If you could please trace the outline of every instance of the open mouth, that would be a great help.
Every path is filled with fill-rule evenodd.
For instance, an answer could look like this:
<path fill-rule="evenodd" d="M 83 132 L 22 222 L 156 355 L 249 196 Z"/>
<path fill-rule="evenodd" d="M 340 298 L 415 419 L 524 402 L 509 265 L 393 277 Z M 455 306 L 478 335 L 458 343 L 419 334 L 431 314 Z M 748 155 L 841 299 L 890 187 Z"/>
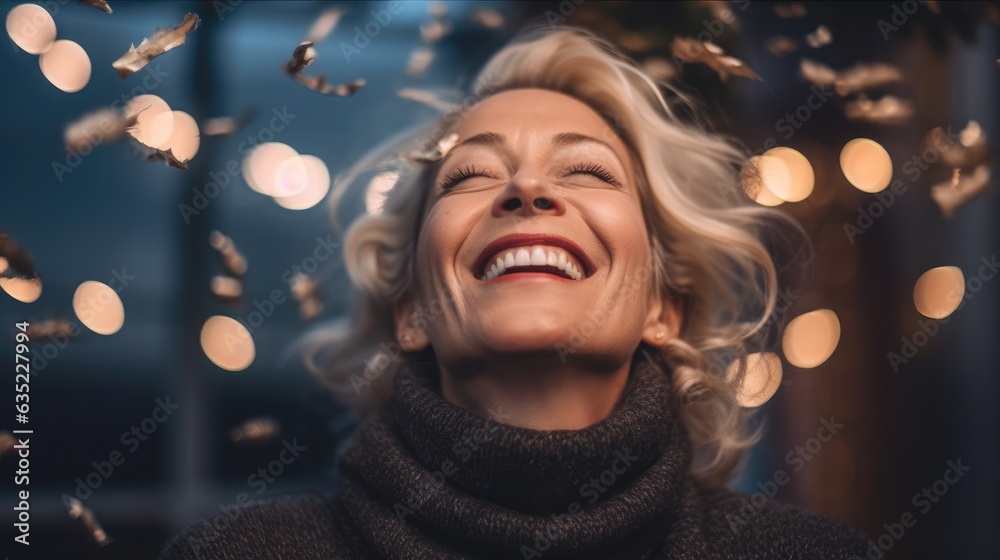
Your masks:
<path fill-rule="evenodd" d="M 518 273 L 534 273 L 549 274 L 562 279 L 577 281 L 587 278 L 594 271 L 594 266 L 583 252 L 575 243 L 561 236 L 545 234 L 515 234 L 502 237 L 489 244 L 480 255 L 473 267 L 473 272 L 480 281 L 488 282 L 503 276 Z"/>

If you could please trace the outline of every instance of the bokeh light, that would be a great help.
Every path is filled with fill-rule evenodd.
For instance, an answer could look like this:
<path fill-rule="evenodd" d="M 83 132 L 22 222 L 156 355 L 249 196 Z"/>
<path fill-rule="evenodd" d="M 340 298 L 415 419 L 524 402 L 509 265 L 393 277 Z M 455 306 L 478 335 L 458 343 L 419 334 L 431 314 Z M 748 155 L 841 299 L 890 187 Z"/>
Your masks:
<path fill-rule="evenodd" d="M 873 193 L 880 192 L 888 186 L 892 178 L 893 167 L 891 159 L 887 151 L 879 144 L 872 140 L 864 138 L 857 138 L 848 142 L 841 151 L 840 162 L 843 173 L 849 182 L 858 189 L 864 192 Z"/>
<path fill-rule="evenodd" d="M 768 191 L 779 199 L 788 202 L 797 202 L 805 199 L 812 193 L 815 183 L 815 176 L 812 166 L 806 157 L 796 150 L 786 147 L 776 147 L 766 152 L 761 156 L 757 164 L 760 170 L 761 178 Z"/>
<path fill-rule="evenodd" d="M 38 277 L 31 278 L 19 277 L 0 277 L 0 288 L 13 298 L 24 303 L 32 303 L 38 299 L 42 292 L 42 280 Z"/>
<path fill-rule="evenodd" d="M 275 202 L 283 208 L 294 210 L 303 210 L 313 207 L 325 198 L 329 191 L 331 181 L 329 171 L 325 163 L 318 157 L 311 155 L 296 156 L 301 162 L 294 167 L 302 166 L 306 172 L 306 184 L 304 190 L 293 196 L 274 198 Z"/>
<path fill-rule="evenodd" d="M 169 115 L 172 130 L 170 138 L 167 143 L 167 147 L 172 150 L 173 155 L 179 160 L 184 161 L 192 159 L 196 154 L 200 146 L 200 136 L 197 122 L 188 113 L 181 111 L 171 111 Z M 157 117 L 167 115 L 166 113 L 162 113 Z"/>
<path fill-rule="evenodd" d="M 782 344 L 784 355 L 790 364 L 802 368 L 814 368 L 825 362 L 835 351 L 839 342 L 841 333 L 839 320 L 835 312 L 829 309 L 820 309 L 800 315 L 789 322 L 784 331 Z"/>
<path fill-rule="evenodd" d="M 147 146 L 162 149 L 166 147 L 173 135 L 173 113 L 169 105 L 161 97 L 151 94 L 143 94 L 132 98 L 126 106 L 125 115 L 127 119 L 137 115 L 135 127 L 128 132 L 139 142 Z"/>
<path fill-rule="evenodd" d="M 51 47 L 39 57 L 39 65 L 44 76 L 57 88 L 68 93 L 73 93 L 81 90 L 88 84 L 91 74 L 91 62 L 85 50 L 77 43 L 67 40 L 60 40 L 53 43 Z"/>
<path fill-rule="evenodd" d="M 230 371 L 241 371 L 247 368 L 253 361 L 255 357 L 255 345 L 252 337 L 248 330 L 239 322 L 231 318 L 223 316 L 211 316 L 203 326 L 200 338 L 203 351 L 210 361 L 221 368 Z"/>
<path fill-rule="evenodd" d="M 6 30 L 11 40 L 19 47 L 28 53 L 38 55 L 46 52 L 53 46 L 57 33 L 55 22 L 47 10 L 36 4 L 20 4 L 9 11 L 6 20 Z"/>
<path fill-rule="evenodd" d="M 255 191 L 273 197 L 285 197 L 297 195 L 306 188 L 306 173 L 304 165 L 300 159 L 282 168 L 283 163 L 293 158 L 298 158 L 299 154 L 295 149 L 285 144 L 277 142 L 268 142 L 259 145 L 248 153 L 243 162 L 242 169 L 243 176 L 248 186 Z"/>
<path fill-rule="evenodd" d="M 110 335 L 119 331 L 123 326 L 125 317 L 123 304 L 117 293 L 108 285 L 95 281 L 86 281 L 77 288 L 74 294 L 72 303 L 74 312 L 82 324 L 97 334 Z"/>
<path fill-rule="evenodd" d="M 935 319 L 943 319 L 955 311 L 963 299 L 965 292 L 965 281 L 963 273 L 957 266 L 943 266 L 929 270 L 920 276 L 915 284 L 913 292 L 913 298 L 916 309 L 924 316 Z"/>
<path fill-rule="evenodd" d="M 780 385 L 782 377 L 782 364 L 778 355 L 770 352 L 748 354 L 746 364 L 746 373 L 742 382 L 737 388 L 737 400 L 740 405 L 747 408 L 759 407 L 768 401 L 775 393 Z M 727 370 L 727 379 L 731 381 L 735 379 L 738 372 L 739 361 L 734 361 Z"/>

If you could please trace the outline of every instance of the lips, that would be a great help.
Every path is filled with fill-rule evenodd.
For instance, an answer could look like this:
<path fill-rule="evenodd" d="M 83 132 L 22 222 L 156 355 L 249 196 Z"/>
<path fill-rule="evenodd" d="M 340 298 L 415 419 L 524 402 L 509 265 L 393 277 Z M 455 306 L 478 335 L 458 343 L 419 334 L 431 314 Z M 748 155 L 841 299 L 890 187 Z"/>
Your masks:
<path fill-rule="evenodd" d="M 482 281 L 488 281 L 506 274 L 517 272 L 544 272 L 573 280 L 583 280 L 595 271 L 595 265 L 578 245 L 565 237 L 551 234 L 511 234 L 498 239 L 485 246 L 472 267 L 473 274 Z"/>

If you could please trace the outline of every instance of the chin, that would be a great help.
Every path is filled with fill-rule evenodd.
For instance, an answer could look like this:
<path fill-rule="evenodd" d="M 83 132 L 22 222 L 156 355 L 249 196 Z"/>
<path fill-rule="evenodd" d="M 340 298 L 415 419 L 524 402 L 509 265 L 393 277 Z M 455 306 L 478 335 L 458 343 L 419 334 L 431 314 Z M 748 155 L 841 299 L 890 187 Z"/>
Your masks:
<path fill-rule="evenodd" d="M 560 345 L 568 345 L 574 334 L 574 322 L 567 320 L 566 316 L 559 317 L 557 313 L 537 313 L 519 318 L 513 318 L 508 314 L 502 315 L 484 325 L 483 332 L 485 333 L 487 346 L 499 353 L 549 353 L 556 354 Z"/>

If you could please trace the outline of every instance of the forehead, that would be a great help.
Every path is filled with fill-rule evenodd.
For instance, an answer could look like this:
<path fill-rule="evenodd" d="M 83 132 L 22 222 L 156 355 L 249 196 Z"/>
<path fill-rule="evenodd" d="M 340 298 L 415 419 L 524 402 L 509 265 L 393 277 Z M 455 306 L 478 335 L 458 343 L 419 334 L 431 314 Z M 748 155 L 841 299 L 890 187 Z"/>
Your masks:
<path fill-rule="evenodd" d="M 623 161 L 628 161 L 628 152 L 624 144 L 600 114 L 583 102 L 566 94 L 544 89 L 525 88 L 505 91 L 486 98 L 470 111 L 455 130 L 460 141 L 482 132 L 497 132 L 511 138 L 529 140 L 536 135 L 547 138 L 560 133 L 573 132 L 600 139 L 610 144 Z"/>

